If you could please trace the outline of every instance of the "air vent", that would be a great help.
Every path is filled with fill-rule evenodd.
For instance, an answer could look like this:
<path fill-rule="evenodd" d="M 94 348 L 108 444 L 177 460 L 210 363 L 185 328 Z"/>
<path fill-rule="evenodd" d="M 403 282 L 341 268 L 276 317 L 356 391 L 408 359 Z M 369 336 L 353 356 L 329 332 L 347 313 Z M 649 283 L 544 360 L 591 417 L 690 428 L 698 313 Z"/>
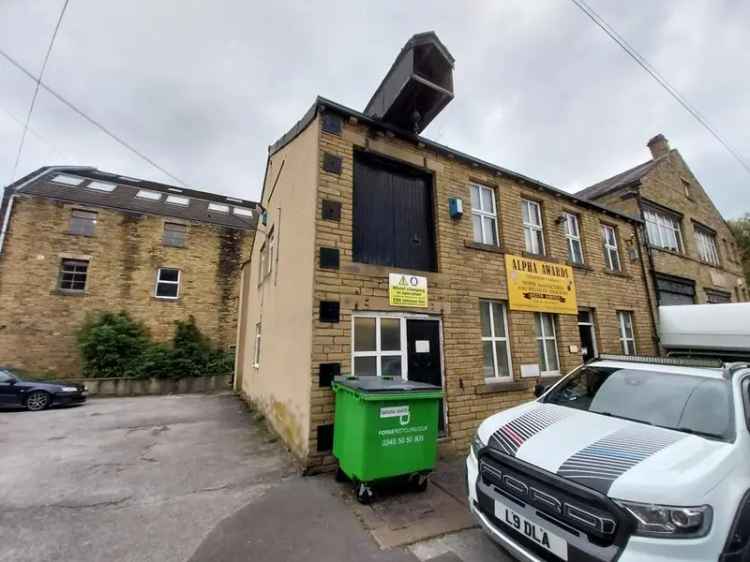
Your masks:
<path fill-rule="evenodd" d="M 211 211 L 223 213 L 229 213 L 229 209 L 230 209 L 228 205 L 226 205 L 215 203 L 209 203 L 208 206 L 208 210 Z"/>
<path fill-rule="evenodd" d="M 161 199 L 162 195 L 161 193 L 154 191 L 141 189 L 136 193 L 136 198 L 157 201 Z"/>
<path fill-rule="evenodd" d="M 77 186 L 81 184 L 84 180 L 81 178 L 69 175 L 64 174 L 60 174 L 51 179 L 53 182 L 71 186 Z"/>
<path fill-rule="evenodd" d="M 188 197 L 171 195 L 168 195 L 166 199 L 167 203 L 180 206 L 188 206 L 190 201 Z"/>
<path fill-rule="evenodd" d="M 104 192 L 111 193 L 117 186 L 111 183 L 98 181 L 93 181 L 84 186 L 88 189 Z"/>
<path fill-rule="evenodd" d="M 406 130 L 420 133 L 453 98 L 453 71 L 454 59 L 433 31 L 415 35 L 406 43 L 365 109 L 365 114 Z"/>

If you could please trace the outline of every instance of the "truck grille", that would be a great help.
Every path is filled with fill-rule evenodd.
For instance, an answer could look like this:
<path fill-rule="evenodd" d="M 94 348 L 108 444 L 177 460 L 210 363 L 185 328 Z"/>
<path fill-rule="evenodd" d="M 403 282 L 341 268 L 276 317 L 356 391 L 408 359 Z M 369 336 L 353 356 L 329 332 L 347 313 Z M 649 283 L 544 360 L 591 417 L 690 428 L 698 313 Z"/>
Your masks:
<path fill-rule="evenodd" d="M 570 528 L 585 534 L 593 541 L 604 546 L 614 543 L 618 532 L 618 517 L 617 508 L 608 498 L 574 483 L 565 483 L 558 476 L 547 473 L 539 477 L 526 467 L 520 467 L 517 459 L 498 459 L 496 455 L 486 453 L 480 457 L 479 471 L 482 482 L 498 491 L 515 499 L 523 504 L 529 504 L 536 508 L 552 522 L 570 531 Z M 539 469 L 534 467 L 535 471 L 540 473 Z M 508 456 L 500 454 L 502 458 Z"/>

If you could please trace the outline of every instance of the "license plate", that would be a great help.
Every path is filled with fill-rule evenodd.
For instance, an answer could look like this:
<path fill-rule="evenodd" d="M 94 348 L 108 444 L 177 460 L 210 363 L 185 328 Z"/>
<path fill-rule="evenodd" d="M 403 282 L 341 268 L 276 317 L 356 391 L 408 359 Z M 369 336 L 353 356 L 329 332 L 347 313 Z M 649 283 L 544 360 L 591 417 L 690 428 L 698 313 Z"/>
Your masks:
<path fill-rule="evenodd" d="M 495 515 L 498 519 L 525 536 L 536 544 L 564 560 L 568 560 L 568 547 L 567 543 L 564 539 L 522 516 L 506 505 L 502 502 L 495 500 Z"/>

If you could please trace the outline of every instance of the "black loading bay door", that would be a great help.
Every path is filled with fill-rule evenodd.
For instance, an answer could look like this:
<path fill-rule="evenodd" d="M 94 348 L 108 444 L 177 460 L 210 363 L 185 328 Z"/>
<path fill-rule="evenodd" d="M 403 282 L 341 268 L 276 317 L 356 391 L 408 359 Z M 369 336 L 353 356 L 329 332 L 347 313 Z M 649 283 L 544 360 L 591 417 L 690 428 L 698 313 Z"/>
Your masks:
<path fill-rule="evenodd" d="M 407 319 L 407 349 L 408 379 L 412 381 L 428 383 L 442 388 L 442 377 L 440 343 L 440 325 L 438 320 Z M 444 433 L 445 429 L 444 410 L 443 401 L 441 401 L 439 408 L 438 428 L 440 433 Z"/>

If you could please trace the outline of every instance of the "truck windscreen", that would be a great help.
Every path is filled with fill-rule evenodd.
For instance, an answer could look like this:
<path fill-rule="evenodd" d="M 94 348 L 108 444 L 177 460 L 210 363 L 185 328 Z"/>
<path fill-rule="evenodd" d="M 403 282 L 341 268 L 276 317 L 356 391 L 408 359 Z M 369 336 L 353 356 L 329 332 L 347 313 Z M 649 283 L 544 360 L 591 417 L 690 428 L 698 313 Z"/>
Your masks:
<path fill-rule="evenodd" d="M 731 385 L 727 380 L 697 376 L 621 368 L 589 366 L 583 368 L 544 397 L 544 402 L 694 434 L 713 439 L 730 440 L 734 438 L 732 395 Z"/>

